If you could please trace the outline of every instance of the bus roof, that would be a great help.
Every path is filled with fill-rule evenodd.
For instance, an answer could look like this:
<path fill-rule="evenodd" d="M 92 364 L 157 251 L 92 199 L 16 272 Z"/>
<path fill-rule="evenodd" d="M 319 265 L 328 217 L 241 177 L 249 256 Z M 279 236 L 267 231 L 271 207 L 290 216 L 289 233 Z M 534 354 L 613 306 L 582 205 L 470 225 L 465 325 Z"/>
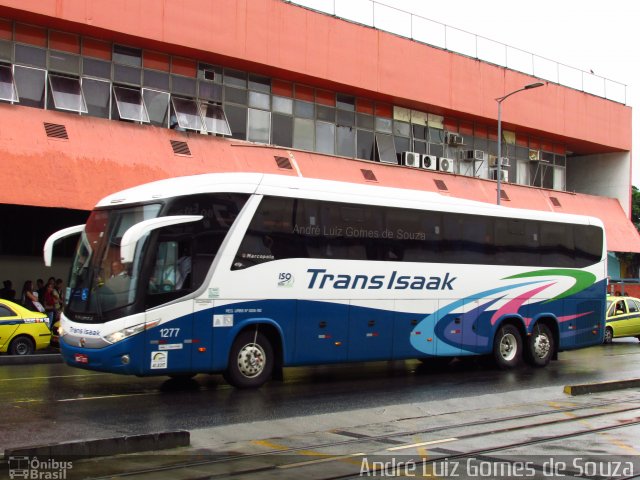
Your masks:
<path fill-rule="evenodd" d="M 185 195 L 202 193 L 231 192 L 291 197 L 404 208 L 427 209 L 438 211 L 454 211 L 464 213 L 501 217 L 522 218 L 603 226 L 598 218 L 578 215 L 511 208 L 487 203 L 457 198 L 433 192 L 344 182 L 285 175 L 254 173 L 213 173 L 172 178 L 144 184 L 112 194 L 99 201 L 96 207 L 105 207 L 138 203 L 143 203 Z"/>

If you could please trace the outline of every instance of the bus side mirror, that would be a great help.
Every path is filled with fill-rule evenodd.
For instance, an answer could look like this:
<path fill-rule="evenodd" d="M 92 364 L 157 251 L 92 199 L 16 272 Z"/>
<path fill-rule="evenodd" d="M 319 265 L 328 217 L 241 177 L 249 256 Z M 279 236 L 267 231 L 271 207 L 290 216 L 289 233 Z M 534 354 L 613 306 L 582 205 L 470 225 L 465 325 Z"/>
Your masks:
<path fill-rule="evenodd" d="M 203 215 L 178 215 L 174 216 L 158 217 L 137 223 L 125 231 L 121 239 L 120 249 L 121 263 L 132 263 L 134 258 L 137 242 L 148 233 L 156 229 L 168 226 L 199 221 L 203 219 Z"/>
<path fill-rule="evenodd" d="M 43 253 L 45 266 L 50 267 L 52 263 L 53 248 L 55 243 L 59 240 L 74 235 L 82 233 L 85 228 L 85 224 L 66 228 L 56 232 L 49 236 L 45 242 L 43 249 Z"/>

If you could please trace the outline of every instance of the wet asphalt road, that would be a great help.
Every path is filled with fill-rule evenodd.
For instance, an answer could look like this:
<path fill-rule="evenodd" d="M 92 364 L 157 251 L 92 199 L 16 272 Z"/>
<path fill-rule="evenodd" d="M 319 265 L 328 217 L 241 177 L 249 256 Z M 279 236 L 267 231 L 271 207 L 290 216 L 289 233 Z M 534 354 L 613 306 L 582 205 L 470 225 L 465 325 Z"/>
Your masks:
<path fill-rule="evenodd" d="M 474 396 L 493 393 L 529 390 L 535 402 L 535 388 L 614 380 L 640 378 L 640 342 L 634 339 L 620 339 L 609 345 L 562 353 L 559 359 L 543 369 L 524 368 L 506 372 L 489 368 L 474 360 L 456 361 L 450 367 L 434 371 L 415 361 L 366 363 L 285 369 L 284 381 L 270 383 L 258 390 L 246 391 L 235 390 L 216 375 L 198 375 L 193 381 L 178 382 L 162 377 L 139 378 L 97 373 L 74 369 L 61 364 L 0 366 L 0 450 L 22 446 L 181 429 L 187 430 L 246 422 L 377 407 L 416 402 L 435 401 L 453 398 L 468 398 L 471 403 Z"/>

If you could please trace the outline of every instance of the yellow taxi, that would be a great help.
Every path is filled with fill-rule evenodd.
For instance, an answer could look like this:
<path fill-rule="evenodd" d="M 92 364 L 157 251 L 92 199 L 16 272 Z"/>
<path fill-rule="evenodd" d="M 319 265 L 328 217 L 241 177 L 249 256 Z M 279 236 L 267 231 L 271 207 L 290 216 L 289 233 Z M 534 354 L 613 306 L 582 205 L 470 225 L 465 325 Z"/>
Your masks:
<path fill-rule="evenodd" d="M 35 312 L 31 311 L 11 301 L 0 299 L 0 353 L 8 353 L 14 355 L 28 355 L 37 350 L 45 349 L 49 346 L 52 334 L 48 326 L 48 319 L 45 313 Z"/>
<path fill-rule="evenodd" d="M 632 297 L 612 296 L 607 296 L 607 302 L 606 325 L 604 339 L 604 343 L 611 343 L 613 338 L 624 337 L 636 337 L 640 341 L 640 299 Z"/>

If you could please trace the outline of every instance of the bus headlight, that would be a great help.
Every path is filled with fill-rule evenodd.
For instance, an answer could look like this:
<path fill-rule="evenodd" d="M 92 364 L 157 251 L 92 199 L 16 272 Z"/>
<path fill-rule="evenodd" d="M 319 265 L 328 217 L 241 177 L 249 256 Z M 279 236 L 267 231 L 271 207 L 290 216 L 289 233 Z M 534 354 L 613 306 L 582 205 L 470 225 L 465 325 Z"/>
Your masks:
<path fill-rule="evenodd" d="M 103 337 L 106 341 L 112 344 L 123 340 L 124 339 L 139 333 L 145 329 L 145 324 L 140 324 L 135 326 L 126 328 L 115 332 Z"/>

